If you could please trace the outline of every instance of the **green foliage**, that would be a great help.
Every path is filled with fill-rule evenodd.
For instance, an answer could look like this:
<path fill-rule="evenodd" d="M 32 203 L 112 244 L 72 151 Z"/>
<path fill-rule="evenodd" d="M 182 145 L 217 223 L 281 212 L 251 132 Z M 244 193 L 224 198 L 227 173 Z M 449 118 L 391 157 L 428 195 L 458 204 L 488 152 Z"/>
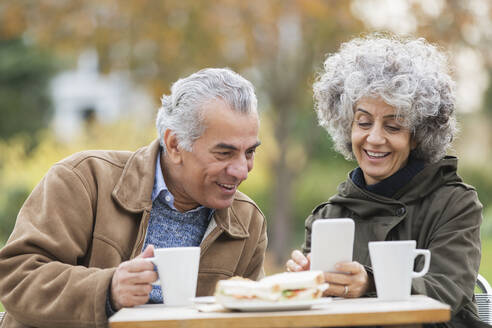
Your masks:
<path fill-rule="evenodd" d="M 459 172 L 465 182 L 475 187 L 478 193 L 479 199 L 484 206 L 484 221 L 482 225 L 481 231 L 482 235 L 492 238 L 492 177 L 486 169 L 480 167 L 476 168 L 470 167 L 464 167 L 459 169 Z"/>
<path fill-rule="evenodd" d="M 294 219 L 295 245 L 291 245 L 298 248 L 304 240 L 304 222 L 307 217 L 315 207 L 325 202 L 336 193 L 338 185 L 347 178 L 347 173 L 354 168 L 355 164 L 344 160 L 341 156 L 332 154 L 332 158 L 325 160 L 313 160 L 307 165 L 304 173 L 297 178 L 294 187 L 296 191 L 294 199 Z"/>
<path fill-rule="evenodd" d="M 10 234 L 15 224 L 15 221 L 17 214 L 23 203 L 30 193 L 30 189 L 26 186 L 19 185 L 12 188 L 8 188 L 5 192 L 1 198 L 2 204 L 0 204 L 1 211 L 0 212 L 0 238 L 3 239 Z"/>
<path fill-rule="evenodd" d="M 316 205 L 328 199 L 355 164 L 346 161 L 333 151 L 332 143 L 324 130 L 317 126 L 312 100 L 312 85 L 315 71 L 321 68 L 325 54 L 336 51 L 340 44 L 365 30 L 363 23 L 354 13 L 354 8 L 350 1 L 178 1 L 139 1 L 102 2 L 98 0 L 73 2 L 54 1 L 36 5 L 21 1 L 7 1 L 0 11 L 0 167 L 0 240 L 7 238 L 22 200 L 53 163 L 76 151 L 89 148 L 134 149 L 147 143 L 154 137 L 154 128 L 135 129 L 125 123 L 88 130 L 85 136 L 70 145 L 59 145 L 50 134 L 36 134 L 38 130 L 46 125 L 51 113 L 51 106 L 47 97 L 48 79 L 54 70 L 52 60 L 35 46 L 24 42 L 21 35 L 28 35 L 40 45 L 62 56 L 76 56 L 82 49 L 93 48 L 98 52 L 100 71 L 105 73 L 115 70 L 128 71 L 138 84 L 147 87 L 157 99 L 176 79 L 206 66 L 229 66 L 252 80 L 259 96 L 259 107 L 262 113 L 261 134 L 262 145 L 258 150 L 254 169 L 240 189 L 255 200 L 267 216 L 270 233 L 280 231 L 275 237 L 287 236 L 276 252 L 291 247 L 298 247 L 302 240 L 304 219 Z M 473 21 L 460 16 L 465 9 L 445 2 L 439 16 L 428 15 L 418 6 L 411 7 L 420 22 L 416 33 L 440 44 L 459 44 Z M 487 168 L 459 168 L 466 182 L 475 186 L 487 212 L 492 202 L 492 179 L 485 173 Z M 488 87 L 484 109 L 492 113 L 492 87 Z M 486 237 L 492 234 L 489 219 L 485 219 L 483 233 Z M 450 17 L 454 24 L 440 29 L 438 23 L 449 22 Z M 283 201 L 277 201 L 274 197 L 285 190 Z M 275 222 L 272 218 L 279 212 L 284 216 Z M 293 230 L 281 230 L 290 223 Z M 33 148 L 30 139 L 40 143 Z"/>
<path fill-rule="evenodd" d="M 20 133 L 35 136 L 38 130 L 47 126 L 52 113 L 52 107 L 49 92 L 49 80 L 55 71 L 53 60 L 48 54 L 31 45 L 27 45 L 21 38 L 11 40 L 0 40 L 0 111 L 2 115 L 0 122 L 0 138 L 6 139 Z"/>
<path fill-rule="evenodd" d="M 489 83 L 488 87 L 485 93 L 484 98 L 483 104 L 485 113 L 486 113 L 490 116 L 492 116 L 492 83 Z M 492 82 L 492 69 L 489 69 L 489 80 L 491 80 Z"/>
<path fill-rule="evenodd" d="M 482 257 L 481 261 L 480 270 L 479 269 L 480 274 L 486 278 L 489 283 L 492 283 L 492 261 L 489 260 L 492 253 L 492 237 L 484 237 L 486 238 L 482 238 Z"/>
<path fill-rule="evenodd" d="M 87 131 L 85 135 L 69 144 L 59 143 L 50 132 L 46 131 L 37 135 L 38 145 L 32 149 L 30 145 L 30 138 L 23 136 L 18 136 L 5 141 L 0 140 L 0 190 L 0 244 L 6 240 L 12 231 L 18 212 L 30 192 L 54 163 L 78 151 L 90 149 L 108 149 L 133 150 L 146 145 L 155 137 L 155 127 L 139 127 L 127 122 L 121 122 L 111 125 L 101 126 L 96 124 Z"/>
<path fill-rule="evenodd" d="M 491 204 L 487 204 L 489 205 L 484 209 L 483 216 L 483 220 L 481 228 L 481 238 L 484 239 L 491 239 L 492 241 L 492 208 Z"/>

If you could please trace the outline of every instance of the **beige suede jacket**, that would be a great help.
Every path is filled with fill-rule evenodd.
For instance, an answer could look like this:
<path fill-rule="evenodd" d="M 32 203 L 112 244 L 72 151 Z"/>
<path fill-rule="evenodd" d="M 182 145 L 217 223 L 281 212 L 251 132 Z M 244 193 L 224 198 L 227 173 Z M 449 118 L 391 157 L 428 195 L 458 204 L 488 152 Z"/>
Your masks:
<path fill-rule="evenodd" d="M 105 308 L 106 297 L 115 268 L 122 262 L 135 257 L 141 252 L 152 205 L 151 196 L 154 181 L 156 156 L 159 150 L 158 140 L 134 152 L 114 151 L 89 151 L 78 153 L 54 165 L 29 196 L 19 213 L 14 230 L 4 248 L 0 250 L 0 300 L 8 312 L 0 327 L 107 327 Z M 254 202 L 238 191 L 231 207 L 223 210 L 217 210 L 213 216 L 215 228 L 202 240 L 197 296 L 211 295 L 218 280 L 238 275 L 257 280 L 263 273 L 263 262 L 267 244 L 266 223 L 264 216 Z"/>

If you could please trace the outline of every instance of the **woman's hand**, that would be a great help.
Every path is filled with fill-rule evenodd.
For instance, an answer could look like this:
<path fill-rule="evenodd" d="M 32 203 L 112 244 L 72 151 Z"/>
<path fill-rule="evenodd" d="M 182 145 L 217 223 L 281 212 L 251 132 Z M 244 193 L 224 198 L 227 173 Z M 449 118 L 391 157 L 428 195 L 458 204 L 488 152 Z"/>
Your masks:
<path fill-rule="evenodd" d="M 294 272 L 303 271 L 309 270 L 310 266 L 310 254 L 307 255 L 307 257 L 301 252 L 298 250 L 294 250 L 291 254 L 291 259 L 289 259 L 286 263 L 286 271 L 290 272 Z"/>
<path fill-rule="evenodd" d="M 335 296 L 355 298 L 364 295 L 370 287 L 370 281 L 368 275 L 363 265 L 355 261 L 353 262 L 341 262 L 336 265 L 336 270 L 343 273 L 324 272 L 325 282 L 329 283 L 329 288 L 324 292 L 324 296 Z"/>
<path fill-rule="evenodd" d="M 336 270 L 343 273 L 324 272 L 325 282 L 329 283 L 329 288 L 324 292 L 324 296 L 335 296 L 356 298 L 365 294 L 369 290 L 370 282 L 367 272 L 362 264 L 355 262 L 341 262 L 336 265 Z M 291 254 L 291 258 L 286 263 L 286 271 L 293 272 L 305 271 L 310 269 L 310 254 L 308 254 L 306 258 L 299 250 L 294 250 Z"/>

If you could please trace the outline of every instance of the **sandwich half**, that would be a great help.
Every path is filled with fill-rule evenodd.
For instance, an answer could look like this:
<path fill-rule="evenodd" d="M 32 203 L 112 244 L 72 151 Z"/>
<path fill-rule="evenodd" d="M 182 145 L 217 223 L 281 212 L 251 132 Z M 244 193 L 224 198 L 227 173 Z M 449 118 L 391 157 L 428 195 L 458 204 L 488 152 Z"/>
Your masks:
<path fill-rule="evenodd" d="M 254 281 L 247 279 L 236 277 L 226 280 L 220 280 L 217 284 L 215 294 L 216 299 L 219 303 L 242 300 L 246 301 L 251 300 L 257 300 L 273 302 L 291 300 L 310 300 L 320 298 L 329 285 L 324 282 L 324 277 L 322 271 L 303 271 L 301 272 L 287 272 L 268 276 L 258 281 Z"/>

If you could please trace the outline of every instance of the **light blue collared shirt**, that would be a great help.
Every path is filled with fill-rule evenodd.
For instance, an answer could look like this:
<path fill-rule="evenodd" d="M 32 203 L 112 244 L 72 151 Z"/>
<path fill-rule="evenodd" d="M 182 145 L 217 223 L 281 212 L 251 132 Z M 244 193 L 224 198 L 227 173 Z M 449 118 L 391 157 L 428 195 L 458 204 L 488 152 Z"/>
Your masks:
<path fill-rule="evenodd" d="M 157 157 L 155 168 L 155 176 L 153 188 L 151 197 L 153 202 L 158 196 L 162 192 L 166 193 L 164 198 L 167 205 L 171 208 L 175 210 L 174 201 L 174 197 L 168 189 L 163 176 L 162 172 L 162 168 L 160 162 L 161 154 L 161 150 Z"/>

